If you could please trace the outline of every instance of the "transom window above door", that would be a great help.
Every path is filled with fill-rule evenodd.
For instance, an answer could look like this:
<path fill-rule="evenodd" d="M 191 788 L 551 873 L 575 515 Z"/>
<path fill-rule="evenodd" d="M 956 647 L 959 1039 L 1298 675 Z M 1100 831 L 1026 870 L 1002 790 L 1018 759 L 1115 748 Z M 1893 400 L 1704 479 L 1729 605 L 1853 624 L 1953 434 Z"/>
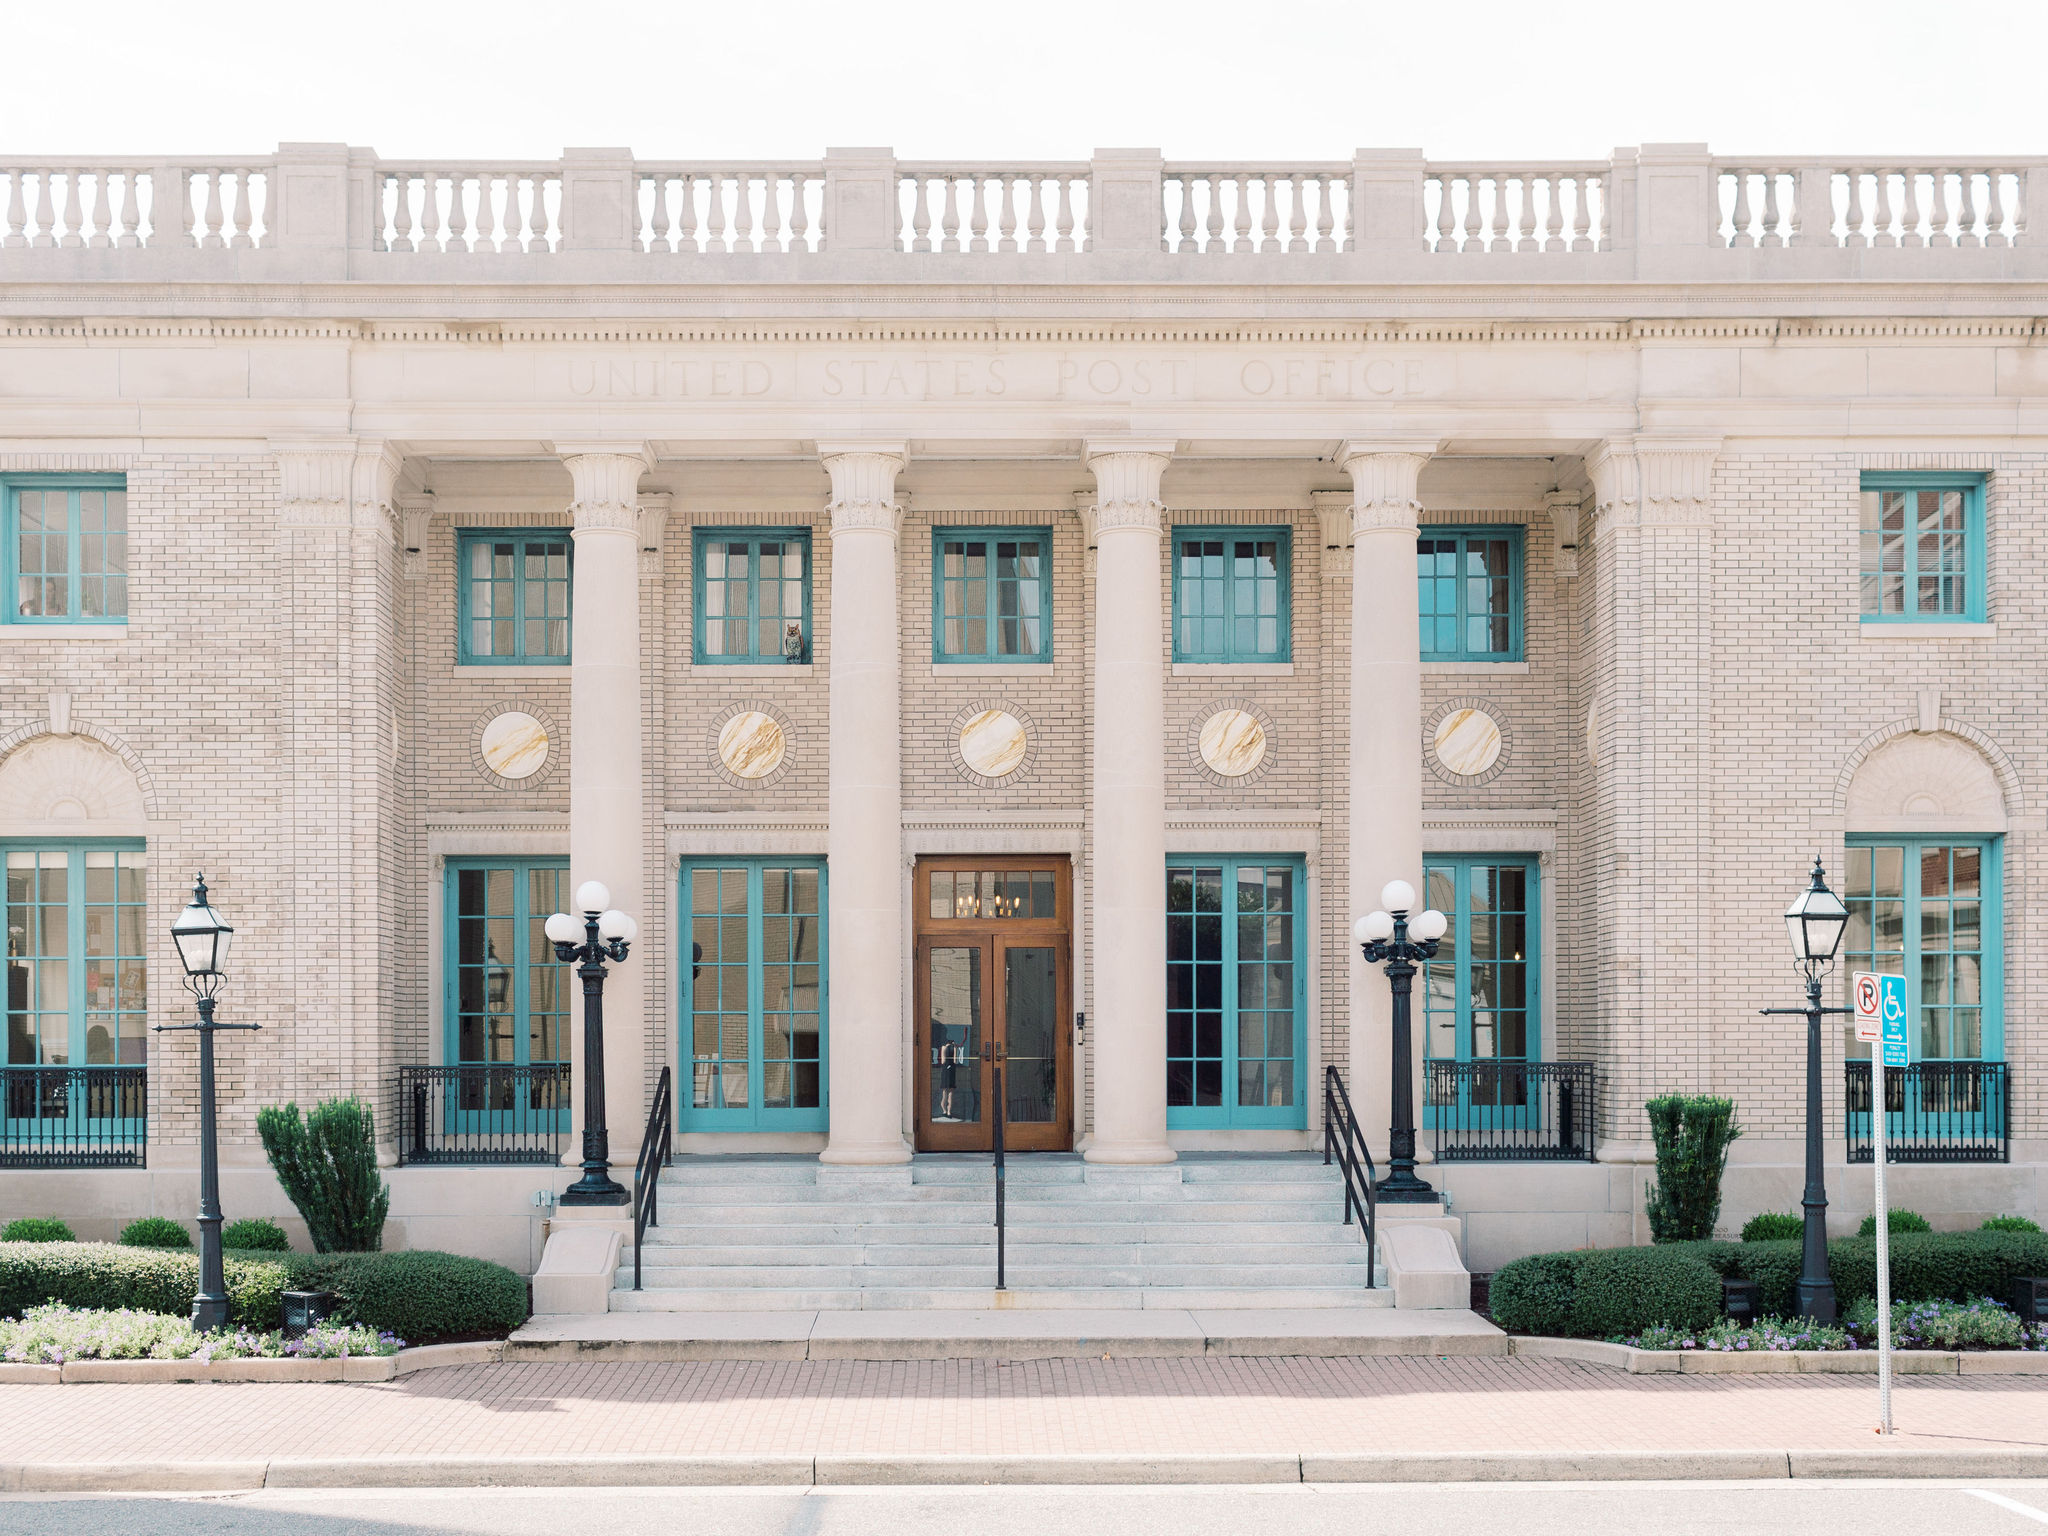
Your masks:
<path fill-rule="evenodd" d="M 1049 528 L 964 529 L 945 527 L 934 529 L 933 558 L 934 616 L 934 660 L 946 663 L 1037 663 L 1051 660 L 1051 536 Z"/>
<path fill-rule="evenodd" d="M 1049 869 L 960 870 L 934 869 L 930 876 L 929 916 L 933 919 L 1055 919 L 1058 888 L 1056 871 Z"/>

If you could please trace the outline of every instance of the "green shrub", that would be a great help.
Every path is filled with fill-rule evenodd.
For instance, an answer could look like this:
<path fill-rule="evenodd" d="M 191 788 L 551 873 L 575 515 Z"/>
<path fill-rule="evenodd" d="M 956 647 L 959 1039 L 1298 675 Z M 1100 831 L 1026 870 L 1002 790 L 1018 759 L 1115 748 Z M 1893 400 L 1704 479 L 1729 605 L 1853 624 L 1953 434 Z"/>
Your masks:
<path fill-rule="evenodd" d="M 376 1168 L 374 1117 L 368 1106 L 354 1097 L 317 1103 L 302 1119 L 296 1103 L 260 1110 L 256 1122 L 268 1158 L 285 1192 L 306 1221 L 316 1252 L 360 1253 L 378 1251 L 391 1196 Z"/>
<path fill-rule="evenodd" d="M 0 1234 L 0 1242 L 76 1242 L 76 1235 L 66 1223 L 54 1217 L 22 1217 L 10 1222 Z"/>
<path fill-rule="evenodd" d="M 126 1226 L 118 1238 L 120 1246 L 169 1250 L 190 1250 L 193 1246 L 191 1235 L 181 1223 L 166 1217 L 151 1216 L 139 1218 Z"/>
<path fill-rule="evenodd" d="M 489 1261 L 434 1251 L 402 1251 L 391 1253 L 291 1255 L 283 1260 L 291 1276 L 291 1288 L 331 1290 L 336 1294 L 335 1322 L 362 1324 L 395 1333 L 412 1345 L 454 1338 L 501 1337 L 524 1322 L 528 1314 L 526 1281 L 512 1271 Z"/>
<path fill-rule="evenodd" d="M 2013 1279 L 2022 1276 L 2048 1274 L 2048 1235 L 2000 1231 L 1958 1233 L 1898 1233 L 1889 1240 L 1891 1291 L 1894 1302 L 1967 1301 L 1984 1296 L 2003 1301 L 2011 1296 Z M 1875 1236 L 1839 1239 L 1829 1246 L 1830 1268 L 1841 1304 L 1876 1295 Z"/>
<path fill-rule="evenodd" d="M 1647 1211 L 1654 1243 L 1712 1238 L 1720 1207 L 1720 1186 L 1730 1144 L 1740 1136 L 1731 1100 L 1709 1096 L 1664 1095 L 1646 1102 L 1656 1154 L 1657 1180 L 1648 1187 Z"/>
<path fill-rule="evenodd" d="M 251 1218 L 237 1221 L 224 1227 L 221 1236 L 224 1249 L 257 1252 L 290 1252 L 289 1238 L 282 1228 L 267 1219 Z"/>
<path fill-rule="evenodd" d="M 19 1317 L 28 1309 L 51 1301 L 82 1308 L 113 1310 L 124 1308 L 175 1315 L 189 1315 L 198 1282 L 198 1258 L 191 1253 L 103 1244 L 44 1242 L 0 1244 L 0 1316 Z M 283 1265 L 273 1260 L 228 1256 L 224 1263 L 231 1322 L 262 1330 L 276 1329 L 281 1323 L 281 1294 L 288 1281 Z"/>
<path fill-rule="evenodd" d="M 1888 1212 L 1887 1229 L 1893 1235 L 1904 1233 L 1927 1233 L 1933 1231 L 1932 1225 L 1922 1216 L 1909 1210 L 1893 1209 Z M 1864 1218 L 1859 1228 L 1858 1237 L 1874 1237 L 1876 1230 L 1875 1213 Z"/>
<path fill-rule="evenodd" d="M 2014 1215 L 2002 1215 L 1986 1219 L 1978 1230 L 1986 1232 L 2013 1232 L 2038 1234 L 2042 1232 L 2041 1226 L 2030 1219 Z"/>
<path fill-rule="evenodd" d="M 1761 1315 L 1789 1318 L 1797 1313 L 1797 1278 L 1802 1267 L 1803 1245 L 1799 1238 L 1745 1242 L 1737 1246 L 1732 1274 L 1757 1282 L 1759 1290 L 1759 1310 Z"/>
<path fill-rule="evenodd" d="M 1578 1272 L 1578 1282 L 1570 1317 L 1570 1334 L 1581 1337 L 1610 1338 L 1661 1325 L 1679 1328 L 1704 1328 L 1712 1325 L 1722 1313 L 1722 1277 L 1698 1254 L 1652 1247 L 1597 1250 L 1587 1255 Z"/>
<path fill-rule="evenodd" d="M 1491 1276 L 1488 1307 L 1496 1324 L 1506 1331 L 1542 1335 L 1563 1335 L 1569 1330 L 1580 1265 L 1590 1256 L 1587 1251 L 1536 1254 L 1509 1262 Z"/>
<path fill-rule="evenodd" d="M 1764 1212 L 1753 1217 L 1741 1227 L 1741 1242 L 1771 1241 L 1803 1238 L 1804 1216 L 1794 1213 Z"/>

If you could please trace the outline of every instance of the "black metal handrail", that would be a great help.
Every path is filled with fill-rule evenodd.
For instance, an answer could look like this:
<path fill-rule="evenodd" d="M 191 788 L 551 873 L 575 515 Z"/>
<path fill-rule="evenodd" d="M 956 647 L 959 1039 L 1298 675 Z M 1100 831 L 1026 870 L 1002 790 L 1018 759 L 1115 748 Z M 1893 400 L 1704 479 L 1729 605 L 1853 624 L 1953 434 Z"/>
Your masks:
<path fill-rule="evenodd" d="M 1432 1059 L 1425 1063 L 1425 1115 L 1434 1132 L 1434 1154 L 1437 1161 L 1593 1160 L 1595 1147 L 1593 1131 L 1594 1064 L 1590 1062 L 1499 1059 L 1462 1060 Z"/>
<path fill-rule="evenodd" d="M 634 1291 L 642 1290 L 642 1254 L 644 1234 L 647 1228 L 658 1224 L 657 1204 L 661 1170 L 669 1166 L 672 1158 L 672 1069 L 664 1064 L 660 1074 L 634 1171 L 632 1198 L 634 1228 L 633 1239 Z"/>
<path fill-rule="evenodd" d="M 2011 1083 L 2007 1062 L 1970 1060 L 1923 1060 L 1886 1072 L 1887 1163 L 2002 1163 L 2010 1161 Z M 1868 1058 L 1845 1060 L 1845 1130 L 1849 1163 L 1868 1163 L 1873 1160 L 1871 1071 Z"/>
<path fill-rule="evenodd" d="M 399 1160 L 401 1164 L 548 1165 L 559 1162 L 569 1122 L 570 1064 L 564 1061 L 524 1064 L 457 1064 L 399 1066 Z"/>
<path fill-rule="evenodd" d="M 1006 1216 L 1005 1209 L 1006 1193 L 1005 1138 L 1006 1105 L 1002 1066 L 999 1061 L 994 1066 L 994 1100 L 993 1143 L 994 1199 L 997 1267 L 996 1290 L 1006 1289 Z"/>
<path fill-rule="evenodd" d="M 0 1168 L 145 1167 L 147 1142 L 147 1068 L 142 1065 L 47 1066 L 41 1065 L 0 1065 Z"/>
<path fill-rule="evenodd" d="M 1334 1065 L 1326 1065 L 1323 1109 L 1325 1166 L 1331 1165 L 1333 1154 L 1341 1170 L 1345 1193 L 1344 1224 L 1350 1225 L 1354 1211 L 1359 1214 L 1368 1254 L 1367 1288 L 1376 1288 L 1376 1197 L 1375 1193 L 1376 1171 L 1340 1072 Z"/>

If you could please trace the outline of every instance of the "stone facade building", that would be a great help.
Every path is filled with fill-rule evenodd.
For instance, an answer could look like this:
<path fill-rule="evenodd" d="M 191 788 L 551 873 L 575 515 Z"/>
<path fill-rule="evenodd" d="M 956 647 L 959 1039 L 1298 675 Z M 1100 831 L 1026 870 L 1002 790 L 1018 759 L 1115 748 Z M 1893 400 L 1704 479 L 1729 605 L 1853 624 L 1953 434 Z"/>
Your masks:
<path fill-rule="evenodd" d="M 253 1132 L 260 1106 L 354 1093 L 375 1104 L 394 1188 L 394 1239 L 534 1264 L 552 1196 L 577 1175 L 584 1032 L 540 924 L 595 879 L 639 929 L 606 985 L 605 1075 L 614 1161 L 629 1168 L 665 1071 L 679 1158 L 769 1149 L 861 1166 L 989 1145 L 993 1065 L 1007 1061 L 1007 1144 L 1116 1164 L 1321 1146 L 1327 1068 L 1338 1068 L 1384 1160 L 1392 1014 L 1350 931 L 1396 878 L 1450 917 L 1446 946 L 1417 983 L 1414 1086 L 1426 1176 L 1447 1191 L 1473 1269 L 1541 1248 L 1642 1242 L 1650 1095 L 1713 1090 L 1739 1105 L 1724 1222 L 1798 1198 L 1804 1027 L 1758 1013 L 1801 998 L 1779 916 L 1817 855 L 1853 913 L 1842 966 L 1907 974 L 1916 1059 L 1889 1124 L 1909 1155 L 1896 1196 L 1945 1226 L 2048 1206 L 2048 1045 L 2026 1002 L 2048 978 L 2048 610 L 2026 573 L 2048 560 L 2048 255 L 2028 219 L 2048 204 L 2048 162 L 1730 161 L 1694 145 L 1645 146 L 1581 165 L 1440 165 L 1411 150 L 1254 169 L 1110 150 L 1075 164 L 931 165 L 850 149 L 806 165 L 689 165 L 588 149 L 547 164 L 403 164 L 335 145 L 289 145 L 248 161 L 0 161 L 0 489 L 5 492 L 0 773 L 9 952 L 0 1215 L 57 1212 L 91 1234 L 194 1205 L 197 1121 L 191 1036 L 168 926 L 201 869 L 237 940 L 221 1014 L 263 1027 L 220 1048 L 228 1215 L 289 1216 Z M 1828 1024 L 1824 1114 L 1836 1224 L 1868 1209 L 1865 1049 Z"/>

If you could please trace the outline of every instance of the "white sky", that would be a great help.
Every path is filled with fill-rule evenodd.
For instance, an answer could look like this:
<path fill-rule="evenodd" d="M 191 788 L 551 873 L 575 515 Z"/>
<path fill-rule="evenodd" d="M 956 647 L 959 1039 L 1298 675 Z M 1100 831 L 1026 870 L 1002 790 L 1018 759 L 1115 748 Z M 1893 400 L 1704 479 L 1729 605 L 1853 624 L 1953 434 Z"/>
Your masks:
<path fill-rule="evenodd" d="M 1705 139 L 1720 153 L 2048 153 L 2041 78 L 2048 55 L 2048 0 L 1515 0 L 1018 0 L 669 0 L 0 0 L 0 154 L 254 154 L 285 140 L 346 141 L 394 157 L 551 158 L 564 146 L 627 146 L 647 158 L 815 158 L 827 146 L 888 145 L 907 158 L 1085 158 L 1093 147 L 1160 146 L 1170 158 L 1339 159 L 1356 146 L 1423 146 L 1433 158 L 1598 157 L 1617 144 Z"/>

